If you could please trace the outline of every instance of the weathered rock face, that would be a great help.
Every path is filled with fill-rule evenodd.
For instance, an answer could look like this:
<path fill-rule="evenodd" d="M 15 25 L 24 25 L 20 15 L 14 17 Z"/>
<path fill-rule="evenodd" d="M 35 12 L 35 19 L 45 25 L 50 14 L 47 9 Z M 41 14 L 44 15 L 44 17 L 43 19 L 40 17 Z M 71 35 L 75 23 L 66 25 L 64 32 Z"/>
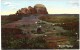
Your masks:
<path fill-rule="evenodd" d="M 35 9 L 30 6 L 28 8 L 29 14 L 36 14 L 37 13 Z"/>
<path fill-rule="evenodd" d="M 16 14 L 28 14 L 28 9 L 27 8 L 23 8 L 19 10 L 18 10 Z"/>
<path fill-rule="evenodd" d="M 19 10 L 18 10 L 16 14 L 18 15 L 22 14 L 20 15 L 24 15 L 37 14 L 48 14 L 47 10 L 45 6 L 41 4 L 37 4 L 33 7 L 29 6 L 28 8 L 23 8 Z"/>

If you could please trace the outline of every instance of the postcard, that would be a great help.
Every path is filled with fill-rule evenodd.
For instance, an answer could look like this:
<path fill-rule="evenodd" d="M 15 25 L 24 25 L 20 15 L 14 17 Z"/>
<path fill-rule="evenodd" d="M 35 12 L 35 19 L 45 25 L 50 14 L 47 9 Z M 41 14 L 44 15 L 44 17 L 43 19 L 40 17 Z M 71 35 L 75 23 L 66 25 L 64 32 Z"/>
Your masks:
<path fill-rule="evenodd" d="M 79 7 L 79 0 L 1 0 L 1 50 L 32 50 L 30 49 L 35 50 L 39 50 L 37 49 L 44 50 L 59 50 L 57 49 L 61 50 L 68 49 L 66 50 L 70 49 L 75 50 L 75 49 L 79 50 L 79 40 L 80 42 L 79 37 L 79 12 L 80 14 Z"/>

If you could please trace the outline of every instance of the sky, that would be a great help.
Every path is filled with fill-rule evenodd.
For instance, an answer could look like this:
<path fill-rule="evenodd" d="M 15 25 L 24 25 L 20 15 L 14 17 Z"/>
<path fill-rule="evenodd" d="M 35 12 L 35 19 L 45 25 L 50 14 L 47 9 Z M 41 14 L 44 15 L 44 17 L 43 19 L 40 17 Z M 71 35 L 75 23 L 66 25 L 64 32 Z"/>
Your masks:
<path fill-rule="evenodd" d="M 80 12 L 80 8 L 79 10 L 80 6 L 79 4 L 80 2 L 79 0 L 1 0 L 1 10 L 0 14 L 3 15 L 15 14 L 17 10 L 22 9 L 20 8 L 25 8 L 26 7 L 27 8 L 29 6 L 35 7 L 33 6 L 37 4 L 42 4 L 46 6 L 44 7 L 46 7 L 49 14 L 79 14 Z"/>

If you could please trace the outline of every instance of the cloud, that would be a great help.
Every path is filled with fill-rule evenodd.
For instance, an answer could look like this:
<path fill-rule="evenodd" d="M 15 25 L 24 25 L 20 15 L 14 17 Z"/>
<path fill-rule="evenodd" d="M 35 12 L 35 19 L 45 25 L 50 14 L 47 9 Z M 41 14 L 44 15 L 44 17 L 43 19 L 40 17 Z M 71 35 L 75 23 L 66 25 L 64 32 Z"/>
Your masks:
<path fill-rule="evenodd" d="M 69 0 L 69 4 L 71 4 L 73 6 L 79 6 L 79 0 Z"/>
<path fill-rule="evenodd" d="M 4 5 L 10 7 L 12 9 L 16 9 L 16 7 L 13 3 L 9 2 L 6 1 L 5 3 L 4 1 Z"/>
<path fill-rule="evenodd" d="M 5 5 L 11 5 L 11 2 L 4 2 Z"/>

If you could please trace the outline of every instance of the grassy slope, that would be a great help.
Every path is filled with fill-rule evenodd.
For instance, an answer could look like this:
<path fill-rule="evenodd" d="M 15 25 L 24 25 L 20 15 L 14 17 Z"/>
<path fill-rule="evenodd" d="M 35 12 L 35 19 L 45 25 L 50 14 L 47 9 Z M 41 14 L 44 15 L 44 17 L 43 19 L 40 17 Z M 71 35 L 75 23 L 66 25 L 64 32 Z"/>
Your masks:
<path fill-rule="evenodd" d="M 15 15 L 11 15 L 7 16 L 1 16 L 1 23 L 2 25 L 13 22 L 21 19 L 22 17 Z"/>
<path fill-rule="evenodd" d="M 78 22 L 79 20 L 77 19 L 79 19 L 78 15 L 51 15 L 49 16 L 42 16 L 38 19 L 40 19 L 44 21 L 55 23 L 60 23 L 73 22 Z"/>

